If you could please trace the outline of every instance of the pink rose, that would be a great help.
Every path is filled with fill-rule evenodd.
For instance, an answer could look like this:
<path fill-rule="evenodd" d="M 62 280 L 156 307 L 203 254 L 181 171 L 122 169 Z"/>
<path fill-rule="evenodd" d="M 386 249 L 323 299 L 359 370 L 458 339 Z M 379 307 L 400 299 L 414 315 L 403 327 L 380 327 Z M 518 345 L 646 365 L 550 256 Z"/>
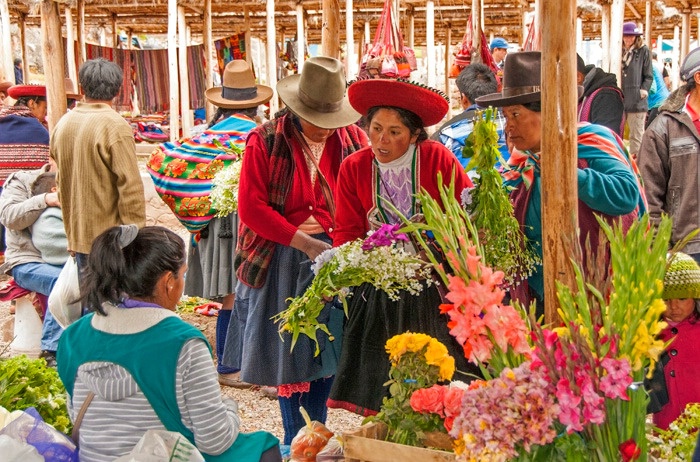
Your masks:
<path fill-rule="evenodd" d="M 445 391 L 443 400 L 445 416 L 449 417 L 453 417 L 459 415 L 461 410 L 464 390 L 459 388 L 449 388 Z"/>
<path fill-rule="evenodd" d="M 411 395 L 410 402 L 412 409 L 417 412 L 438 414 L 440 417 L 445 418 L 443 400 L 445 392 L 445 386 L 435 385 L 431 387 L 417 390 Z"/>

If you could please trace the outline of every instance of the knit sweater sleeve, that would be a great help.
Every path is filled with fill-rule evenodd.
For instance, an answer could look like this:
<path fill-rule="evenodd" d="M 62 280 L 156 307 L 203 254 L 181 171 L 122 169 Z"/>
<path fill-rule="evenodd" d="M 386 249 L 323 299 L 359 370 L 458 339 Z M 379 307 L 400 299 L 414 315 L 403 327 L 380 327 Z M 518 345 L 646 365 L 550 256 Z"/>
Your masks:
<path fill-rule="evenodd" d="M 228 405 L 222 401 L 220 385 L 218 384 L 216 371 L 209 350 L 202 339 L 190 339 L 183 346 L 179 356 L 176 374 L 176 393 L 178 405 L 183 423 L 194 433 L 195 444 L 200 451 L 207 454 L 216 455 L 223 453 L 232 445 L 238 436 L 240 429 L 240 420 L 236 403 L 231 400 Z"/>
<path fill-rule="evenodd" d="M 60 208 L 56 207 L 48 207 L 37 219 L 31 227 L 31 237 L 33 245 L 40 251 L 42 260 L 46 263 L 57 266 L 63 266 L 67 260 L 69 255 L 68 250 L 68 244 Z"/>
<path fill-rule="evenodd" d="M 626 214 L 634 210 L 639 200 L 639 191 L 635 177 L 630 168 L 612 157 L 608 159 L 593 159 L 588 161 L 588 168 L 578 170 L 578 190 L 579 198 L 592 209 L 613 216 Z"/>
<path fill-rule="evenodd" d="M 269 168 L 269 155 L 264 141 L 257 131 L 253 131 L 249 135 L 246 146 L 239 183 L 239 219 L 257 234 L 268 240 L 288 246 L 298 228 L 292 224 L 269 204 L 269 181 L 270 177 Z"/>
<path fill-rule="evenodd" d="M 132 132 L 125 132 L 120 134 L 110 146 L 111 158 L 111 168 L 115 178 L 115 183 L 118 194 L 118 207 L 121 224 L 135 224 L 140 227 L 144 226 L 146 221 L 145 210 L 145 200 L 143 184 L 137 163 L 134 158 L 136 150 Z"/>

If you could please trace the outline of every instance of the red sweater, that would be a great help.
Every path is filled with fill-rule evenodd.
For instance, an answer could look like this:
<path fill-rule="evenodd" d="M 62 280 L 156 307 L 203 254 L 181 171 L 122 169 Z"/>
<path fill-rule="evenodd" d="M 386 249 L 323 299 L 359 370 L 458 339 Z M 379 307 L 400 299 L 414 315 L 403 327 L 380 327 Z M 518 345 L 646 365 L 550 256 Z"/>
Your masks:
<path fill-rule="evenodd" d="M 659 336 L 661 340 L 666 341 L 673 339 L 667 350 L 670 359 L 664 368 L 664 372 L 669 401 L 660 412 L 653 415 L 654 424 L 663 429 L 667 429 L 671 422 L 680 416 L 687 404 L 700 402 L 700 349 L 698 342 L 700 335 L 700 320 L 691 316 L 673 327 L 669 326 L 663 330 Z"/>
<path fill-rule="evenodd" d="M 352 154 L 343 161 L 340 170 L 336 192 L 336 229 L 333 235 L 334 246 L 338 246 L 355 239 L 365 237 L 370 228 L 369 219 L 377 209 L 376 196 L 377 189 L 374 158 L 371 147 L 367 147 Z M 439 199 L 437 173 L 441 171 L 444 184 L 449 185 L 453 170 L 455 174 L 455 191 L 458 201 L 464 188 L 474 186 L 452 152 L 440 143 L 428 139 L 418 144 L 418 158 L 416 164 L 416 176 L 420 182 L 417 191 L 424 189 L 434 198 Z"/>
<path fill-rule="evenodd" d="M 257 129 L 248 135 L 239 186 L 239 218 L 256 233 L 265 239 L 284 245 L 289 245 L 297 229 L 312 214 L 327 233 L 332 234 L 332 220 L 327 207 L 319 180 L 312 184 L 304 153 L 295 139 L 287 138 L 292 151 L 295 165 L 292 182 L 285 204 L 284 215 L 280 214 L 269 205 L 269 194 L 270 170 L 269 157 L 265 141 Z M 319 166 L 332 191 L 335 193 L 337 176 L 340 167 L 342 146 L 337 130 L 327 141 Z"/>

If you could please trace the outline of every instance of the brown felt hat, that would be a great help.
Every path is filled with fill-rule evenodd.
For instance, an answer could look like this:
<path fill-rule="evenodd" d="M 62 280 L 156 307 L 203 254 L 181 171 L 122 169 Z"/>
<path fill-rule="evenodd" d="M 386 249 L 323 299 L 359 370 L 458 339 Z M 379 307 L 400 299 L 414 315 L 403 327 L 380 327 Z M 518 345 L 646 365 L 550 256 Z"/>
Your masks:
<path fill-rule="evenodd" d="M 232 60 L 225 67 L 222 79 L 222 87 L 214 87 L 206 90 L 205 96 L 209 102 L 218 107 L 229 109 L 243 109 L 256 107 L 267 102 L 272 98 L 273 92 L 272 88 L 268 86 L 256 84 L 254 75 L 248 64 L 245 60 Z"/>
<path fill-rule="evenodd" d="M 5 93 L 3 94 L 7 95 L 7 91 L 9 88 L 9 87 L 13 86 L 13 83 L 8 81 L 0 81 L 0 92 Z"/>
<path fill-rule="evenodd" d="M 489 94 L 476 99 L 476 104 L 483 107 L 490 106 L 500 107 L 526 104 L 541 100 L 541 52 L 536 51 L 510 53 L 504 64 L 502 92 Z M 578 97 L 582 95 L 583 87 L 577 87 Z"/>
<path fill-rule="evenodd" d="M 342 63 L 336 59 L 328 57 L 313 57 L 304 62 L 302 73 L 289 76 L 279 81 L 276 88 L 279 95 L 285 104 L 293 113 L 317 127 L 325 129 L 333 129 L 347 126 L 357 122 L 361 116 L 350 104 L 346 94 L 346 82 Z"/>

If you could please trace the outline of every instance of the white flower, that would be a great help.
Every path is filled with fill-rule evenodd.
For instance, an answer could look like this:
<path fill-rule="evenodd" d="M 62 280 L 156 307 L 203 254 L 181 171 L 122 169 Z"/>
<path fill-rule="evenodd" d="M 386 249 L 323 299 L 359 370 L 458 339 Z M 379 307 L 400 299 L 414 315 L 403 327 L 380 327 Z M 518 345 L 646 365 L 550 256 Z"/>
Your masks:
<path fill-rule="evenodd" d="M 314 275 L 318 275 L 321 268 L 327 263 L 332 260 L 337 251 L 337 248 L 331 248 L 324 251 L 316 257 L 312 266 L 311 267 L 312 272 L 313 270 Z"/>
<path fill-rule="evenodd" d="M 240 159 L 233 162 L 215 174 L 212 180 L 212 188 L 210 196 L 212 207 L 216 212 L 216 217 L 221 217 L 226 216 L 236 211 L 238 206 L 238 192 L 242 161 Z"/>

